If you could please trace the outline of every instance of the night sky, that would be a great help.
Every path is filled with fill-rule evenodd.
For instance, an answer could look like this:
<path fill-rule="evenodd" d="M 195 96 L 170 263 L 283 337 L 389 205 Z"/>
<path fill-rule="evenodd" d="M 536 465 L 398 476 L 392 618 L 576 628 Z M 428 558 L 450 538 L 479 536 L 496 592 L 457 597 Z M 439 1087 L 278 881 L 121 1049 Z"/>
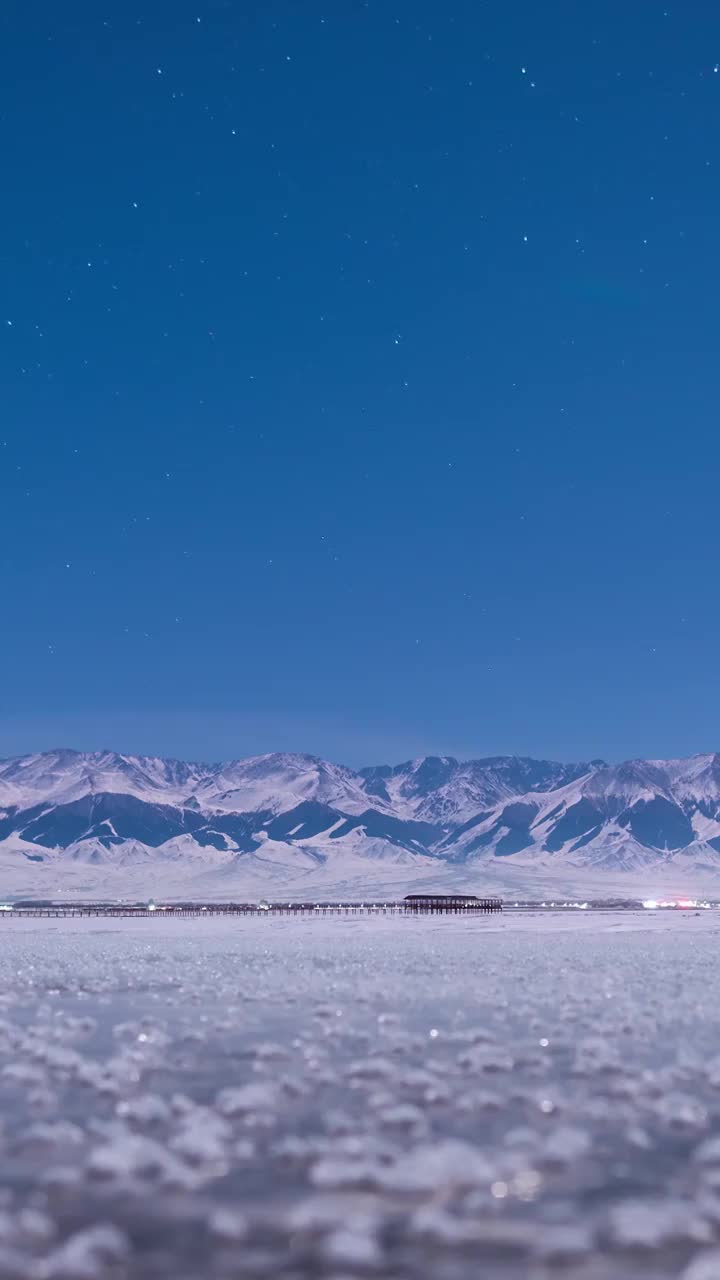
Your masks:
<path fill-rule="evenodd" d="M 215 759 L 274 750 L 308 750 L 356 765 L 431 753 L 519 753 L 568 758 L 676 755 L 720 748 L 719 575 L 720 11 L 717 4 L 558 0 L 247 0 L 7 0 L 0 15 L 0 122 L 3 162 L 0 341 L 0 565 L 2 586 L 0 752 L 6 755 L 64 745 Z"/>

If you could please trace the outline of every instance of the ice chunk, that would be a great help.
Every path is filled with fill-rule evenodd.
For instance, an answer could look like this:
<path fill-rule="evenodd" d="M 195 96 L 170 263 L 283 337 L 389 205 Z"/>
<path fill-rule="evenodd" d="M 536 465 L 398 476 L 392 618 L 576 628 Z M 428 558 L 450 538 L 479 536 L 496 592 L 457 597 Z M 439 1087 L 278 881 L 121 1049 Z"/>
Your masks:
<path fill-rule="evenodd" d="M 378 1269 L 382 1262 L 382 1252 L 374 1235 L 357 1227 L 345 1226 L 331 1233 L 326 1239 L 323 1249 L 323 1253 L 327 1261 L 333 1264 L 361 1271 Z"/>
<path fill-rule="evenodd" d="M 682 1273 L 681 1280 L 720 1280 L 720 1249 L 714 1249 L 702 1253 L 695 1257 Z"/>
<path fill-rule="evenodd" d="M 560 1166 L 572 1163 L 586 1154 L 591 1149 L 591 1140 L 588 1133 L 580 1129 L 562 1125 L 549 1136 L 541 1150 L 541 1157 L 547 1164 Z"/>
<path fill-rule="evenodd" d="M 611 1242 L 617 1246 L 652 1250 L 662 1248 L 671 1243 L 700 1244 L 711 1243 L 713 1233 L 708 1223 L 691 1204 L 672 1200 L 660 1200 L 655 1202 L 628 1201 L 618 1205 L 611 1211 L 609 1221 Z"/>
<path fill-rule="evenodd" d="M 208 1228 L 213 1235 L 225 1243 L 234 1244 L 244 1239 L 248 1232 L 248 1220 L 242 1212 L 231 1207 L 218 1207 L 212 1211 L 208 1219 Z"/>
<path fill-rule="evenodd" d="M 217 1108 L 225 1117 L 244 1116 L 254 1112 L 273 1112 L 278 1106 L 280 1099 L 280 1091 L 276 1085 L 270 1082 L 257 1082 L 238 1087 L 229 1087 L 221 1090 L 216 1099 Z"/>
<path fill-rule="evenodd" d="M 39 1269 L 40 1280 L 96 1280 L 107 1272 L 108 1268 L 115 1267 L 125 1262 L 130 1252 L 130 1246 L 127 1236 L 112 1224 L 99 1224 L 71 1236 L 61 1247 L 51 1253 Z"/>
<path fill-rule="evenodd" d="M 394 1166 L 382 1171 L 381 1177 L 382 1185 L 388 1189 L 411 1192 L 438 1192 L 455 1188 L 466 1188 L 490 1183 L 494 1175 L 493 1168 L 480 1151 L 463 1141 L 452 1139 L 447 1139 L 438 1143 L 418 1146 L 402 1156 Z"/>

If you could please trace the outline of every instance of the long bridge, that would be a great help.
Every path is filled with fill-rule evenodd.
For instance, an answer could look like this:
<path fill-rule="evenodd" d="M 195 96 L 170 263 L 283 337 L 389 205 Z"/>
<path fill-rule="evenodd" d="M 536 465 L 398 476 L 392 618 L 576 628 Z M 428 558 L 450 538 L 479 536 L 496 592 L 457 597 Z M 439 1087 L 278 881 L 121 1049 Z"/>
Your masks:
<path fill-rule="evenodd" d="M 380 915 L 408 916 L 419 915 L 481 915 L 502 911 L 502 901 L 498 898 L 490 898 L 410 895 L 407 899 L 388 901 L 259 902 L 203 903 L 113 903 L 91 902 L 82 903 L 22 902 L 4 905 L 0 910 L 0 921 L 23 918 L 120 917 L 127 918 L 143 918 L 223 916 L 310 916 L 314 917 Z"/>

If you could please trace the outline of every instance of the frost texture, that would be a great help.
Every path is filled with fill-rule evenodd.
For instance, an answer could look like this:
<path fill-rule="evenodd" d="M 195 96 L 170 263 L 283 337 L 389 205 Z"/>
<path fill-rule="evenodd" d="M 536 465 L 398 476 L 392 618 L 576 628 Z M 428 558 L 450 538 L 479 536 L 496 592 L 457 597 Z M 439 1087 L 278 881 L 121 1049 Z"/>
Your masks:
<path fill-rule="evenodd" d="M 0 1276 L 31 1280 L 220 1280 L 286 1276 L 291 1280 L 386 1277 L 390 1280 L 526 1280 L 720 1279 L 720 1007 L 711 992 L 720 935 L 712 914 L 658 917 L 613 915 L 485 920 L 439 919 L 7 921 L 0 951 Z"/>

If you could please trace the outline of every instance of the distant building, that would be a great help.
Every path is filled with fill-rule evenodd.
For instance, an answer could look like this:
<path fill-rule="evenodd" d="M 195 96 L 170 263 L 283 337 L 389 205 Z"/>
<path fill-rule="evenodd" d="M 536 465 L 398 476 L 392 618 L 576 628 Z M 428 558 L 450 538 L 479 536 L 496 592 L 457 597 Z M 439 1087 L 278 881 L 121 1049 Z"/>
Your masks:
<path fill-rule="evenodd" d="M 411 894 L 405 896 L 404 902 L 409 910 L 436 912 L 453 912 L 461 910 L 485 912 L 502 910 L 502 901 L 498 898 L 481 898 L 475 895 L 423 894 Z"/>

